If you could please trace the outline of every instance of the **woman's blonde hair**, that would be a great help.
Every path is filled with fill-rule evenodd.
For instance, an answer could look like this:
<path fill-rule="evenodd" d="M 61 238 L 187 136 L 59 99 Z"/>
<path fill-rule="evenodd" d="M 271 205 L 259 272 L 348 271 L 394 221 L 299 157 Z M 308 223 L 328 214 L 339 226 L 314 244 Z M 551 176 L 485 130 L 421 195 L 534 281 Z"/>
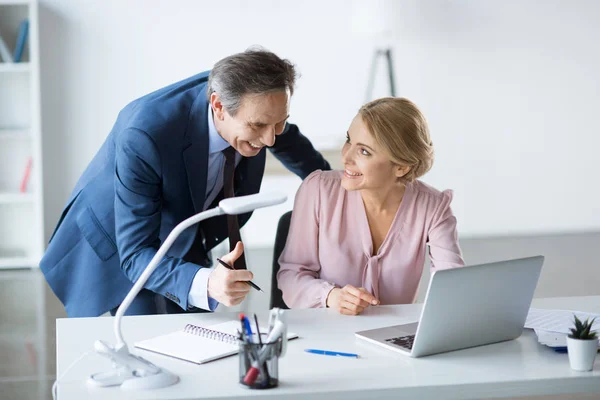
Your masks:
<path fill-rule="evenodd" d="M 414 103 L 407 99 L 401 98 L 386 97 L 372 101 L 362 106 L 358 113 L 369 131 L 380 145 L 388 152 L 393 162 L 411 169 L 400 179 L 405 183 L 409 183 L 422 176 L 431 169 L 434 159 L 434 151 L 427 123 L 424 116 Z"/>

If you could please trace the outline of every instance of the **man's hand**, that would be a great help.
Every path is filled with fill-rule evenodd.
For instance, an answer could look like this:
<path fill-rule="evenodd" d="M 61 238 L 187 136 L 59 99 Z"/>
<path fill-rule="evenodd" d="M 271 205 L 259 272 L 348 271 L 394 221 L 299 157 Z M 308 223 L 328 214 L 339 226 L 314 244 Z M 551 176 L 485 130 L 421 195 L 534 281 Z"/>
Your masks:
<path fill-rule="evenodd" d="M 326 301 L 327 307 L 333 308 L 337 310 L 342 314 L 349 315 L 359 315 L 363 310 L 371 305 L 379 305 L 379 300 L 363 288 L 357 288 L 351 285 L 347 285 L 342 288 L 335 288 L 330 291 Z"/>
<path fill-rule="evenodd" d="M 251 287 L 245 282 L 253 279 L 253 273 L 247 270 L 230 270 L 218 263 L 208 278 L 208 296 L 229 307 L 241 303 L 245 298 Z M 233 267 L 235 261 L 243 254 L 243 244 L 238 241 L 234 250 L 222 258 L 224 262 Z"/>

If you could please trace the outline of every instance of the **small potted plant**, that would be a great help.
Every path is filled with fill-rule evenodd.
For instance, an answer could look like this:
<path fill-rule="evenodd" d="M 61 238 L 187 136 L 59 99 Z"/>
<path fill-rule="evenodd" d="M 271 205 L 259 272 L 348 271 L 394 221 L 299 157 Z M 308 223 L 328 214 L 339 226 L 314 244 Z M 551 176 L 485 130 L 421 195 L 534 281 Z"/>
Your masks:
<path fill-rule="evenodd" d="M 577 316 L 574 316 L 574 328 L 571 328 L 571 334 L 568 335 L 567 340 L 568 355 L 571 368 L 578 371 L 592 371 L 594 362 L 598 349 L 598 340 L 597 333 L 591 330 L 595 318 L 590 321 L 588 317 L 583 323 Z"/>

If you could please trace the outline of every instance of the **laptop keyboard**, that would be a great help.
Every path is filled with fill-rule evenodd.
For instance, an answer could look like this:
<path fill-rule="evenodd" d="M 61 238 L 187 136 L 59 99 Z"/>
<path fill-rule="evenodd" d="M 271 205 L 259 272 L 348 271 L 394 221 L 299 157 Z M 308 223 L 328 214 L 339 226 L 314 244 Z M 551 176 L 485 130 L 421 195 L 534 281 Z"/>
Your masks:
<path fill-rule="evenodd" d="M 403 336 L 394 338 L 386 339 L 385 341 L 393 344 L 407 349 L 412 350 L 413 345 L 415 337 L 415 335 L 406 335 L 408 336 Z"/>

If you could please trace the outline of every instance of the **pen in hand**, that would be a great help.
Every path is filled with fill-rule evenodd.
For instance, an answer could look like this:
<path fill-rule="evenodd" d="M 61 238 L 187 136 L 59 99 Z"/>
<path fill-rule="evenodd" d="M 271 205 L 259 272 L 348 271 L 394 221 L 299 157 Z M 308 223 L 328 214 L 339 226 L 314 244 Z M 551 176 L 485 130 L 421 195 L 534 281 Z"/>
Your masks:
<path fill-rule="evenodd" d="M 235 270 L 233 267 L 223 261 L 219 258 L 217 258 L 217 260 L 220 264 L 226 268 L 231 270 Z M 263 292 L 263 290 L 258 286 L 251 281 L 244 281 L 247 283 L 252 287 L 257 290 L 261 292 Z"/>

